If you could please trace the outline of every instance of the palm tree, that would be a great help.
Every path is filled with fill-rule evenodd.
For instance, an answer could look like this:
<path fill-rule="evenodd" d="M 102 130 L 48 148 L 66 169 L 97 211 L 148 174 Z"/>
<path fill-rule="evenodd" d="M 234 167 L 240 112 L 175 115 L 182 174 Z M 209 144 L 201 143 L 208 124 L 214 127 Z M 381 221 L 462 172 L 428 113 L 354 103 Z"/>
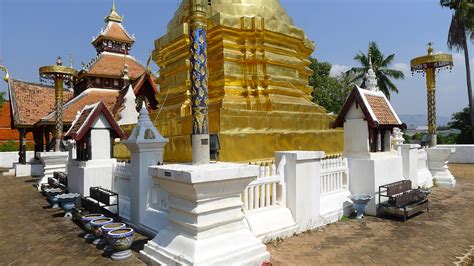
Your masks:
<path fill-rule="evenodd" d="M 369 68 L 369 54 L 371 59 L 372 65 L 377 78 L 377 83 L 379 90 L 383 92 L 389 100 L 390 98 L 390 93 L 394 92 L 398 93 L 398 90 L 391 80 L 391 78 L 396 79 L 404 79 L 404 75 L 402 71 L 397 70 L 388 68 L 388 66 L 394 61 L 395 54 L 391 54 L 386 57 L 384 55 L 379 49 L 376 43 L 372 41 L 369 43 L 368 52 L 368 56 L 361 51 L 353 58 L 360 63 L 363 67 L 353 67 L 349 72 L 353 73 L 354 77 L 353 82 L 360 84 L 361 87 L 365 87 L 365 75 Z"/>
<path fill-rule="evenodd" d="M 464 55 L 466 71 L 466 78 L 468 94 L 468 99 L 470 111 L 470 118 L 471 126 L 474 126 L 474 111 L 471 79 L 470 64 L 469 59 L 468 44 L 467 39 L 469 35 L 472 40 L 473 37 L 472 32 L 474 24 L 474 18 L 473 9 L 469 8 L 468 5 L 470 1 L 459 0 L 453 1 L 439 0 L 441 5 L 454 9 L 448 35 L 447 45 L 450 50 L 454 50 L 458 52 L 463 51 Z M 474 141 L 474 130 L 471 137 Z"/>

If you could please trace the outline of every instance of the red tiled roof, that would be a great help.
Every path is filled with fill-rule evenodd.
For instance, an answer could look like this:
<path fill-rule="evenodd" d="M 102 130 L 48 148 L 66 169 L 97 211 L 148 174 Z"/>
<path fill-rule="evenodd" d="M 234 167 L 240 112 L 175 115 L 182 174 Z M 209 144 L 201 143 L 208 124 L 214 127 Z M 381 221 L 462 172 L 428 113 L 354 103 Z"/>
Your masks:
<path fill-rule="evenodd" d="M 55 91 L 53 87 L 11 79 L 10 78 L 9 85 L 10 97 L 12 104 L 14 119 L 13 119 L 15 127 L 31 127 L 43 117 L 54 110 L 55 98 Z M 73 92 L 64 90 L 63 102 L 65 103 L 73 97 Z"/>
<path fill-rule="evenodd" d="M 377 121 L 382 125 L 395 125 L 399 124 L 399 123 L 396 117 L 393 113 L 390 107 L 384 97 L 377 96 L 371 95 L 365 95 L 366 98 L 375 116 Z"/>
<path fill-rule="evenodd" d="M 103 76 L 122 77 L 125 63 L 128 65 L 129 75 L 130 79 L 136 79 L 146 71 L 145 67 L 140 64 L 137 60 L 132 57 L 119 54 L 115 54 L 107 52 L 103 52 L 95 62 L 84 72 L 90 75 Z"/>
<path fill-rule="evenodd" d="M 101 100 L 111 111 L 113 109 L 117 101 L 120 92 L 119 90 L 103 89 L 88 89 L 73 99 L 64 106 L 63 111 L 63 121 L 66 125 L 72 123 L 75 119 L 78 111 L 82 111 L 83 107 L 87 105 L 91 105 Z M 53 112 L 42 119 L 45 123 L 50 123 L 54 122 L 54 112 Z"/>
<path fill-rule="evenodd" d="M 355 86 L 344 104 L 333 125 L 334 128 L 343 126 L 347 114 L 353 104 L 356 104 L 361 110 L 370 127 L 375 128 L 382 126 L 396 126 L 404 128 L 406 125 L 401 122 L 388 101 L 384 94 L 378 91 L 376 92 L 371 91 Z"/>
<path fill-rule="evenodd" d="M 110 126 L 114 130 L 115 136 L 121 138 L 125 137 L 124 133 L 116 121 L 113 117 L 108 107 L 104 103 L 103 101 L 98 101 L 93 105 L 86 108 L 83 108 L 78 119 L 75 121 L 70 129 L 65 135 L 74 138 L 72 139 L 78 140 L 82 139 L 93 124 L 99 116 L 101 114 L 106 118 Z"/>
<path fill-rule="evenodd" d="M 130 35 L 128 33 L 123 27 L 120 23 L 110 21 L 107 25 L 105 29 L 93 40 L 93 44 L 97 42 L 102 39 L 112 40 L 119 41 L 127 43 L 132 43 L 134 42 L 134 38 Z"/>

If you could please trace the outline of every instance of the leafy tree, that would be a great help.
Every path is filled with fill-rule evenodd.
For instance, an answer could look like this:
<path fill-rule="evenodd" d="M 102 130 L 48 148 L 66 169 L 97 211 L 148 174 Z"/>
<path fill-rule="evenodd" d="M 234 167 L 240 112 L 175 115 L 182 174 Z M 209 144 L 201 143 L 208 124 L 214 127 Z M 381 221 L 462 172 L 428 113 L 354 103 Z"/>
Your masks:
<path fill-rule="evenodd" d="M 394 60 L 395 54 L 391 54 L 386 57 L 379 49 L 376 42 L 371 41 L 369 44 L 368 51 L 367 55 L 361 51 L 353 58 L 357 61 L 363 66 L 361 67 L 354 67 L 349 71 L 354 74 L 353 81 L 359 83 L 361 87 L 365 87 L 365 75 L 369 68 L 369 55 L 370 55 L 372 66 L 377 78 L 377 84 L 379 89 L 385 94 L 388 99 L 390 99 L 390 93 L 394 92 L 398 93 L 398 90 L 391 80 L 392 79 L 404 79 L 404 73 L 398 70 L 392 69 L 388 67 Z"/>
<path fill-rule="evenodd" d="M 1 108 L 5 100 L 5 97 L 4 99 L 5 95 L 5 92 L 0 92 L 0 108 Z"/>
<path fill-rule="evenodd" d="M 473 40 L 474 20 L 474 15 L 473 0 L 440 0 L 440 4 L 443 6 L 449 7 L 454 10 L 452 17 L 448 35 L 447 45 L 450 50 L 454 50 L 458 52 L 462 50 L 464 53 L 466 72 L 466 79 L 470 113 L 470 120 L 471 128 L 474 127 L 474 112 L 471 76 L 469 56 L 467 40 L 469 36 Z M 472 132 L 471 138 L 474 139 L 474 132 Z"/>
<path fill-rule="evenodd" d="M 320 62 L 316 59 L 311 57 L 308 59 L 312 62 L 309 67 L 313 70 L 313 74 L 309 78 L 309 83 L 313 88 L 313 101 L 317 104 L 326 108 L 328 112 L 338 113 L 342 107 L 347 97 L 351 90 L 351 78 L 350 74 L 342 74 L 336 78 L 330 76 L 331 64 L 327 62 Z"/>
<path fill-rule="evenodd" d="M 459 135 L 457 140 L 456 143 L 461 144 L 474 144 L 474 139 L 472 136 L 473 127 L 470 123 L 470 112 L 468 107 L 465 107 L 461 112 L 457 112 L 453 114 L 452 119 L 448 124 L 449 127 L 461 130 L 461 134 Z"/>

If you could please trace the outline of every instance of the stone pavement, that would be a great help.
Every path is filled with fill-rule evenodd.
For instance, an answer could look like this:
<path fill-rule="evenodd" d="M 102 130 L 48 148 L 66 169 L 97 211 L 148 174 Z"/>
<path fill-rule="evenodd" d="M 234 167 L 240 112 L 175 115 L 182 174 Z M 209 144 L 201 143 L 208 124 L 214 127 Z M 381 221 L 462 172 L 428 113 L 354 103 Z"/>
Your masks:
<path fill-rule="evenodd" d="M 279 242 L 271 243 L 267 245 L 272 257 L 272 262 L 276 265 L 310 265 L 333 264 L 403 264 L 451 264 L 468 253 L 474 254 L 474 175 L 470 175 L 474 169 L 474 165 L 454 165 L 453 173 L 457 178 L 458 184 L 455 189 L 439 188 L 433 188 L 433 192 L 430 196 L 431 205 L 429 213 L 423 213 L 410 219 L 406 223 L 396 219 L 383 219 L 375 217 L 367 217 L 362 220 L 351 219 L 347 221 L 340 221 L 320 229 L 298 235 Z"/>
<path fill-rule="evenodd" d="M 29 178 L 0 177 L 0 265 L 50 264 L 57 265 L 86 264 L 125 264 L 130 265 L 143 264 L 137 257 L 137 253 L 144 245 L 146 238 L 140 235 L 136 235 L 133 247 L 133 257 L 119 263 L 113 261 L 104 254 L 103 250 L 97 249 L 94 245 L 86 243 L 82 237 L 84 232 L 72 221 L 63 217 L 62 209 L 50 209 L 47 201 L 33 186 L 33 180 Z"/>

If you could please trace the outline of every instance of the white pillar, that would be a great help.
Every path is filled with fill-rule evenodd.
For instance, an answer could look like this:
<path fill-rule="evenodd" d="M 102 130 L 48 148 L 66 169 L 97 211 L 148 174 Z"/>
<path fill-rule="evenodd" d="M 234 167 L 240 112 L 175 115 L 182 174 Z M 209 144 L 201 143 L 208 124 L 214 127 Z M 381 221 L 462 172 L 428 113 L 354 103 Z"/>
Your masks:
<path fill-rule="evenodd" d="M 401 148 L 401 152 L 403 168 L 403 175 L 404 179 L 412 181 L 412 187 L 415 188 L 422 185 L 418 177 L 418 150 L 421 146 L 417 144 L 394 144 L 395 149 Z"/>
<path fill-rule="evenodd" d="M 152 185 L 151 178 L 148 173 L 148 167 L 156 165 L 158 162 L 163 163 L 163 157 L 164 147 L 168 140 L 162 137 L 152 123 L 149 117 L 145 104 L 143 104 L 136 127 L 133 130 L 128 140 L 122 142 L 128 148 L 131 153 L 131 176 L 130 180 L 131 184 L 130 191 L 130 215 L 131 223 L 138 227 L 145 216 L 149 195 L 149 190 Z"/>
<path fill-rule="evenodd" d="M 315 228 L 321 224 L 320 217 L 320 188 L 321 168 L 320 161 L 326 154 L 321 151 L 286 151 L 284 152 L 276 152 L 276 164 L 279 165 L 281 160 L 285 157 L 286 163 L 283 173 L 285 178 L 287 192 L 286 197 L 287 206 L 290 210 L 296 223 L 299 227 L 298 232 L 301 232 Z"/>

